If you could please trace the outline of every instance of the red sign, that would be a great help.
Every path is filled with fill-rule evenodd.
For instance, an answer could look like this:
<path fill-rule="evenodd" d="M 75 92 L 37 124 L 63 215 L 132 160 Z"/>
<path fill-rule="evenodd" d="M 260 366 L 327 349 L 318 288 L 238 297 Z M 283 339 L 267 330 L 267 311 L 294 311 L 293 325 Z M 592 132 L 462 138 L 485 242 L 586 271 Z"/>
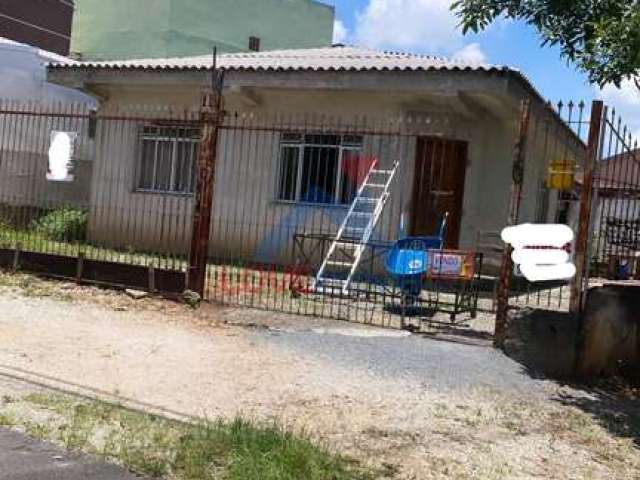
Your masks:
<path fill-rule="evenodd" d="M 452 250 L 429 250 L 429 265 L 428 276 L 431 278 L 456 279 L 463 279 L 468 280 L 472 279 L 475 273 L 475 253 L 471 252 Z"/>

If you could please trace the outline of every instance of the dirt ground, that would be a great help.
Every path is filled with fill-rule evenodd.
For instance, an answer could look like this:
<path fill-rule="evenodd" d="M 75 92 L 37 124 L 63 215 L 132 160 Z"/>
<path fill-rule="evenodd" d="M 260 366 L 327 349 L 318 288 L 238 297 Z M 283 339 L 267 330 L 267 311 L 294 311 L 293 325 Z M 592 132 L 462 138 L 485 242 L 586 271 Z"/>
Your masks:
<path fill-rule="evenodd" d="M 118 401 L 130 406 L 177 417 L 242 415 L 260 419 L 276 419 L 291 427 L 303 429 L 340 451 L 386 467 L 400 479 L 522 479 L 545 478 L 588 479 L 640 479 L 640 419 L 635 400 L 533 377 L 522 366 L 486 346 L 468 345 L 357 325 L 206 305 L 194 312 L 184 305 L 153 299 L 133 300 L 123 294 L 30 279 L 3 276 L 0 301 L 0 395 L 20 395 L 42 388 Z"/>

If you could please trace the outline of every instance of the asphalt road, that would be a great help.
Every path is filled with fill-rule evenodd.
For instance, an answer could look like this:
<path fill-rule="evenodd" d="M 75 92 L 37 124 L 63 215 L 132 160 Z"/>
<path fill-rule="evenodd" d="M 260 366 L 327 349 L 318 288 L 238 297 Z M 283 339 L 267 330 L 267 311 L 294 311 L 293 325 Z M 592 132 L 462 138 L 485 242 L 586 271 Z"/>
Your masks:
<path fill-rule="evenodd" d="M 434 391 L 448 391 L 460 389 L 486 388 L 503 392 L 532 394 L 537 391 L 543 395 L 548 382 L 536 379 L 526 372 L 523 366 L 494 349 L 426 338 L 419 335 L 402 335 L 397 332 L 374 329 L 370 331 L 347 327 L 310 330 L 294 329 L 257 331 L 255 335 L 259 341 L 294 352 L 302 357 L 314 356 L 338 365 L 363 369 L 375 375 L 394 379 L 414 381 Z"/>
<path fill-rule="evenodd" d="M 140 478 L 115 465 L 100 462 L 89 456 L 66 452 L 48 443 L 29 438 L 19 433 L 0 428 L 0 480 L 132 480 Z"/>

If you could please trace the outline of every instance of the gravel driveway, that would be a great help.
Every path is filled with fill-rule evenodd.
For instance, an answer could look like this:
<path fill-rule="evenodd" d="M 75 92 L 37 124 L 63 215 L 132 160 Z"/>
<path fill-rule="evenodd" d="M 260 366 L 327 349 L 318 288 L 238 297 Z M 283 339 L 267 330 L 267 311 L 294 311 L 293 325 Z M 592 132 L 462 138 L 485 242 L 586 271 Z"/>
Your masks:
<path fill-rule="evenodd" d="M 400 478 L 413 479 L 637 478 L 640 457 L 631 437 L 617 434 L 582 408 L 579 402 L 597 402 L 596 397 L 549 381 L 531 379 L 518 364 L 490 348 L 435 340 L 404 333 L 314 319 L 276 315 L 247 309 L 237 310 L 208 306 L 195 313 L 169 302 L 134 302 L 121 295 L 110 294 L 106 300 L 86 288 L 65 295 L 66 300 L 27 297 L 17 288 L 0 288 L 0 372 L 0 395 L 38 385 L 112 400 L 173 416 L 245 416 L 277 420 L 295 428 L 304 428 L 333 447 L 376 464 L 384 464 Z"/>
<path fill-rule="evenodd" d="M 522 366 L 492 348 L 478 347 L 428 339 L 416 335 L 398 336 L 394 332 L 337 326 L 333 328 L 322 328 L 303 331 L 274 331 L 258 332 L 254 335 L 261 344 L 299 356 L 306 356 L 330 363 L 336 367 L 362 370 L 374 376 L 394 381 L 405 381 L 417 383 L 435 392 L 480 388 L 493 389 L 517 394 L 524 393 L 547 393 L 548 382 L 535 380 L 522 372 Z"/>

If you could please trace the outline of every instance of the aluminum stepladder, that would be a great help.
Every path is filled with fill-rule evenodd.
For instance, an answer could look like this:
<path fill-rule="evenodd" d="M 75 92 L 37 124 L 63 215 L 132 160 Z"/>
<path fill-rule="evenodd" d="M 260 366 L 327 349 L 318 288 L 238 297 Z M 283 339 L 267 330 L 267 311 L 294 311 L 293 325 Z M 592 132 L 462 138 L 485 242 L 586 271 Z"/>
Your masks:
<path fill-rule="evenodd" d="M 396 161 L 390 170 L 377 169 L 378 159 L 372 163 L 371 167 L 359 189 L 339 229 L 315 278 L 313 290 L 317 292 L 332 292 L 339 291 L 343 294 L 347 294 L 352 280 L 359 267 L 363 254 L 390 196 L 390 188 L 400 163 Z M 330 277 L 331 273 L 339 275 Z"/>

